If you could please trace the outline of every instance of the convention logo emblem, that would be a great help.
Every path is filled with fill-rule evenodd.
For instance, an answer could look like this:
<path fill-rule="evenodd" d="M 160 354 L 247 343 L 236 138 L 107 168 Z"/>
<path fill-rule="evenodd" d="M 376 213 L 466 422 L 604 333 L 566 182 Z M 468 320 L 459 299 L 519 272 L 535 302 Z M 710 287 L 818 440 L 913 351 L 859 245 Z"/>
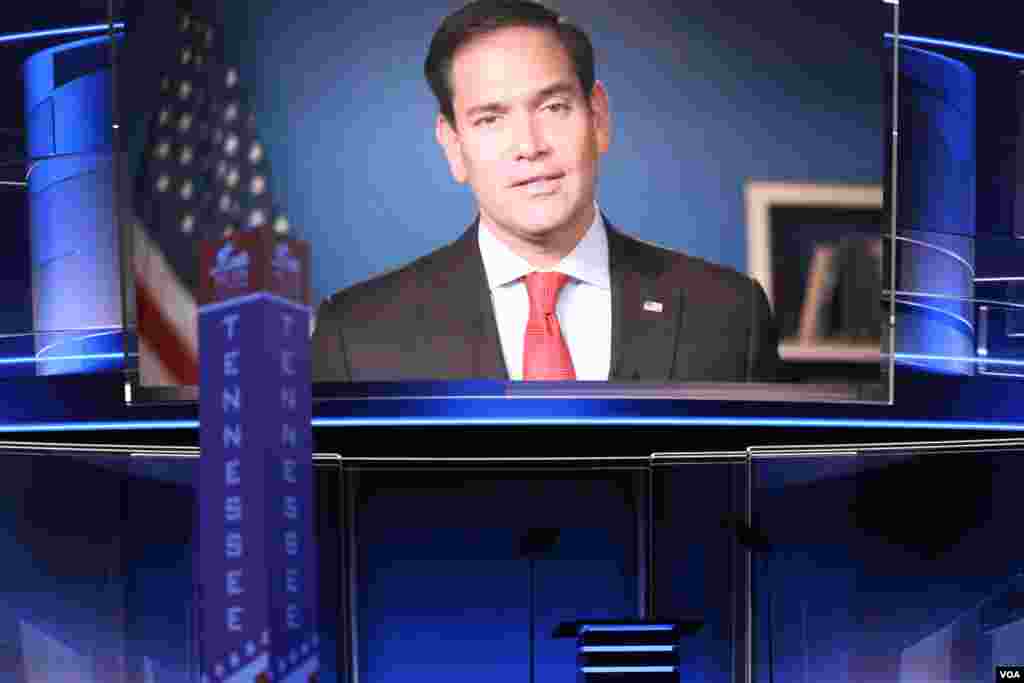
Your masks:
<path fill-rule="evenodd" d="M 275 290 L 278 294 L 301 301 L 303 297 L 301 272 L 302 268 L 301 260 L 293 254 L 287 242 L 280 242 L 275 245 L 271 263 L 275 286 Z"/>
<path fill-rule="evenodd" d="M 227 242 L 217 253 L 215 266 L 211 269 L 210 273 L 214 280 L 218 299 L 229 297 L 244 292 L 249 286 L 250 259 L 247 252 L 238 250 L 231 242 Z"/>

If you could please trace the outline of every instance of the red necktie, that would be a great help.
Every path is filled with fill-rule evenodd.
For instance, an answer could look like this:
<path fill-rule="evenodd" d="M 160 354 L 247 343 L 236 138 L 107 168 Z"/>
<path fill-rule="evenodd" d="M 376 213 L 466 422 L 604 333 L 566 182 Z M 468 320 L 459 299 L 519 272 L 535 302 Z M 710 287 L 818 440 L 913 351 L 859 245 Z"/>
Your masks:
<path fill-rule="evenodd" d="M 523 369 L 523 380 L 575 380 L 575 374 L 569 350 L 562 336 L 555 309 L 558 294 L 570 276 L 556 272 L 532 272 L 525 277 L 530 304 L 529 315 L 525 335 Z"/>

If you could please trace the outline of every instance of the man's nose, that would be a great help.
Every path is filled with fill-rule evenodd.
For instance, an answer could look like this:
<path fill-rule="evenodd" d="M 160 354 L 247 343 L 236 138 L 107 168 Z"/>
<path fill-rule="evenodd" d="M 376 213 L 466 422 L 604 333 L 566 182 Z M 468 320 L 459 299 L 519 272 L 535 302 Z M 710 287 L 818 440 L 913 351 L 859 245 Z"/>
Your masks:
<path fill-rule="evenodd" d="M 534 117 L 528 116 L 522 119 L 515 132 L 515 149 L 517 159 L 533 159 L 546 153 L 549 148 L 540 126 Z"/>

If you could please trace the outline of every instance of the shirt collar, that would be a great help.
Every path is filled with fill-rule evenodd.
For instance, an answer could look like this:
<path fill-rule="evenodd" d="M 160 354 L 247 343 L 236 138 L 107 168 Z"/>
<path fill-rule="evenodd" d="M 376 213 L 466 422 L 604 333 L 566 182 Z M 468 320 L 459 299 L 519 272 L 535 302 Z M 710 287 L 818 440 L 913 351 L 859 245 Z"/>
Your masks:
<path fill-rule="evenodd" d="M 606 228 L 599 208 L 596 203 L 594 220 L 574 249 L 550 270 L 561 272 L 575 279 L 606 290 L 610 289 L 610 284 Z M 489 225 L 481 214 L 478 232 L 478 242 L 490 290 L 512 283 L 538 269 L 512 251 L 494 236 Z"/>

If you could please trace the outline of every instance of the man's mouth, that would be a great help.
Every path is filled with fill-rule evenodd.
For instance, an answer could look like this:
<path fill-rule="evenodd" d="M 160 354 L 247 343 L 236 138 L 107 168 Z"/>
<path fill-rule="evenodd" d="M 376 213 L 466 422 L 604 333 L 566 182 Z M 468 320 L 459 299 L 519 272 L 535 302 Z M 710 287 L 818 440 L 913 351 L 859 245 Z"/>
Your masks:
<path fill-rule="evenodd" d="M 564 176 L 564 172 L 556 172 L 552 173 L 536 175 L 516 182 L 512 184 L 512 187 L 538 186 L 547 184 L 557 180 Z"/>
<path fill-rule="evenodd" d="M 532 196 L 540 196 L 554 193 L 559 189 L 561 180 L 565 174 L 561 172 L 533 176 L 516 183 L 511 187 L 523 189 L 528 194 Z"/>

